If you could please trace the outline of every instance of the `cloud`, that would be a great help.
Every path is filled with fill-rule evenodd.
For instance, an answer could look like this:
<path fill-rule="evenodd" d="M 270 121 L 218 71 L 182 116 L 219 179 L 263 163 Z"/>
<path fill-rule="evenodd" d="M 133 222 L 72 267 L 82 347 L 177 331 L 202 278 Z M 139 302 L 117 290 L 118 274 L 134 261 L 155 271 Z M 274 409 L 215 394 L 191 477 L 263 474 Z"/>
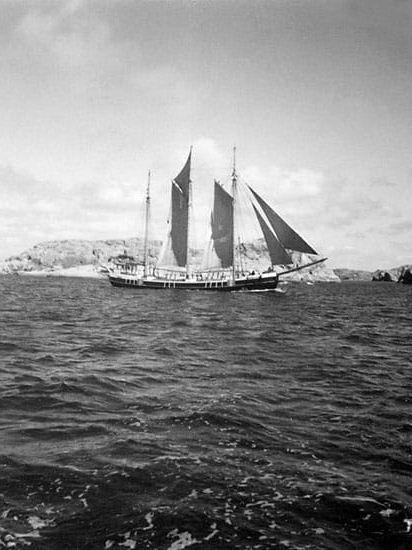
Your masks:
<path fill-rule="evenodd" d="M 387 180 L 374 178 L 360 186 L 359 182 L 345 180 L 307 168 L 288 170 L 274 166 L 258 169 L 246 166 L 242 173 L 248 175 L 247 180 L 302 236 L 323 254 L 331 256 L 333 266 L 353 266 L 374 269 L 379 265 L 386 267 L 411 260 L 405 256 L 410 250 L 412 224 L 407 207 L 409 196 L 387 195 Z M 145 181 L 139 185 L 133 180 L 110 178 L 82 181 L 43 180 L 9 166 L 0 166 L 0 193 L 3 198 L 0 208 L 0 214 L 3 221 L 1 228 L 2 257 L 18 252 L 40 241 L 71 238 L 97 239 L 102 238 L 120 238 L 143 233 Z M 213 179 L 217 177 L 230 188 L 230 161 L 214 139 L 202 137 L 194 141 L 193 178 L 196 217 L 192 225 L 192 236 L 195 245 L 202 246 L 206 237 L 212 199 Z M 176 176 L 186 160 L 188 149 L 177 147 L 157 170 L 152 191 L 152 237 L 164 238 L 170 198 L 170 180 Z M 257 225 L 243 213 L 241 220 L 244 237 L 257 238 Z M 264 173 L 271 174 L 270 183 L 262 177 Z"/>
<path fill-rule="evenodd" d="M 139 35 L 127 40 L 114 31 L 114 22 L 109 18 L 107 5 L 103 10 L 96 9 L 92 2 L 80 1 L 33 4 L 22 16 L 16 28 L 14 35 L 12 58 L 16 61 L 16 51 L 20 51 L 19 61 L 23 63 L 25 55 L 30 57 L 33 64 L 49 70 L 48 77 L 52 79 L 56 77 L 67 80 L 72 92 L 83 94 L 93 101 L 106 98 L 112 105 L 126 105 L 132 101 L 133 106 L 156 102 L 160 110 L 166 105 L 186 105 L 187 110 L 193 103 L 194 92 L 188 85 L 183 73 L 171 64 L 160 60 L 143 56 Z M 201 90 L 197 89 L 196 94 L 201 96 Z"/>
<path fill-rule="evenodd" d="M 1 207 L 2 218 L 8 220 L 9 228 L 14 226 L 13 235 L 20 235 L 19 249 L 27 247 L 27 239 L 44 240 L 58 238 L 94 238 L 125 237 L 143 230 L 144 205 L 145 195 L 143 182 L 110 178 L 86 181 L 61 179 L 43 180 L 14 168 L 2 166 L 0 170 L 0 193 L 6 198 Z M 193 142 L 193 165 L 194 207 L 196 214 L 192 224 L 192 237 L 195 245 L 203 247 L 207 232 L 213 198 L 213 181 L 216 177 L 231 191 L 231 158 L 224 153 L 215 140 L 207 137 L 200 137 Z M 177 148 L 154 174 L 152 189 L 152 237 L 164 238 L 170 198 L 169 182 L 178 173 L 187 158 L 188 150 Z M 308 187 L 303 185 L 304 193 L 313 193 L 315 183 L 322 179 L 313 172 L 302 170 L 290 174 L 278 171 L 285 182 L 286 195 L 290 198 L 293 194 L 289 188 L 290 182 L 296 183 L 305 173 L 310 175 Z M 245 234 L 245 238 L 256 238 L 256 221 L 250 219 L 251 211 L 241 211 L 246 232 L 249 228 L 253 235 Z M 7 246 L 7 235 L 2 235 L 9 253 L 18 251 Z M 263 190 L 263 194 L 270 200 L 270 195 Z M 294 192 L 299 201 L 298 191 L 294 187 Z M 239 190 L 240 196 L 244 199 L 243 191 Z M 258 183 L 256 188 L 261 192 Z"/>
<path fill-rule="evenodd" d="M 392 234 L 397 235 L 407 234 L 409 238 L 408 239 L 409 243 L 412 239 L 412 218 L 411 220 L 410 218 L 405 220 L 392 223 L 388 226 L 387 231 Z M 412 245 L 411 248 L 412 250 Z"/>
<path fill-rule="evenodd" d="M 97 18 L 91 18 L 83 17 L 82 10 L 83 2 L 77 1 L 59 2 L 46 9 L 41 5 L 37 8 L 33 7 L 23 16 L 17 29 L 17 33 L 31 48 L 35 48 L 41 54 L 50 56 L 49 62 L 54 62 L 66 69 L 84 69 L 102 62 L 110 63 L 112 56 L 108 54 L 111 47 L 109 28 L 107 24 Z"/>
<path fill-rule="evenodd" d="M 276 201 L 283 202 L 295 201 L 302 198 L 315 196 L 320 193 L 325 181 L 324 173 L 307 168 L 303 168 L 295 170 L 289 170 L 275 166 L 271 166 L 264 170 L 255 166 L 249 166 L 243 171 L 244 179 L 253 186 L 254 183 L 268 192 L 274 197 Z"/>
<path fill-rule="evenodd" d="M 325 185 L 321 193 L 314 202 L 306 204 L 313 207 L 312 213 L 309 217 L 315 230 L 315 236 L 323 246 L 326 253 L 332 255 L 334 265 L 357 265 L 366 269 L 375 269 L 378 263 L 389 268 L 398 261 L 405 262 L 407 258 L 398 258 L 395 252 L 401 250 L 404 242 L 409 242 L 412 237 L 408 210 L 406 206 L 412 197 L 399 195 L 400 186 L 390 180 L 379 177 L 372 177 L 367 181 L 345 180 L 331 177 L 325 179 Z M 390 238 L 396 233 L 396 241 Z"/>
<path fill-rule="evenodd" d="M 143 215 L 143 200 L 139 201 L 130 183 L 117 181 L 72 183 L 63 185 L 55 181 L 43 181 L 5 166 L 0 169 L 0 195 L 4 198 L 0 206 L 0 215 L 3 221 L 0 228 L 1 257 L 16 253 L 40 241 L 73 238 L 92 239 L 128 236 L 136 232 L 136 213 L 140 210 Z"/>

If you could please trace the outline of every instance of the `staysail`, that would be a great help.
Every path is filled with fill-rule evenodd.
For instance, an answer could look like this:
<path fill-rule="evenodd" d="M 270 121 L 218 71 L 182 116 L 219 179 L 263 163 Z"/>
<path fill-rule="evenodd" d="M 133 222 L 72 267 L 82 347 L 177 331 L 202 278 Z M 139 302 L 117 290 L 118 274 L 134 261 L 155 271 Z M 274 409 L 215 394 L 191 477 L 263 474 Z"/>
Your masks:
<path fill-rule="evenodd" d="M 248 186 L 257 202 L 266 216 L 272 228 L 279 240 L 282 246 L 287 249 L 308 254 L 317 254 L 317 252 L 296 233 L 272 208 L 249 186 Z"/>
<path fill-rule="evenodd" d="M 170 225 L 170 230 L 165 248 L 162 252 L 159 264 L 166 266 L 174 266 L 183 267 L 187 266 L 188 254 L 188 230 L 189 220 L 190 190 L 191 182 L 190 178 L 191 164 L 191 151 L 183 168 L 176 178 L 172 182 L 171 198 Z"/>
<path fill-rule="evenodd" d="M 272 265 L 287 265 L 293 263 L 291 258 L 286 251 L 264 219 L 253 204 L 253 207 L 263 233 L 266 243 L 270 257 Z"/>

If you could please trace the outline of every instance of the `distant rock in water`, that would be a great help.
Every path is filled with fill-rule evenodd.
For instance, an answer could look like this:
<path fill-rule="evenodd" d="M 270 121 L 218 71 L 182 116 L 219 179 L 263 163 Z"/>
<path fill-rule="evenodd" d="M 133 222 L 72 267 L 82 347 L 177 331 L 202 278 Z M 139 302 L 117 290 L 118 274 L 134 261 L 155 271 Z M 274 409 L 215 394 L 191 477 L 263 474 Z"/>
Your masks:
<path fill-rule="evenodd" d="M 144 247 L 144 240 L 138 238 L 88 241 L 86 240 L 72 240 L 50 241 L 37 244 L 30 249 L 19 254 L 10 257 L 0 264 L 0 273 L 39 272 L 60 274 L 64 271 L 80 266 L 95 266 L 104 265 L 112 258 L 125 254 L 139 261 L 143 261 Z M 263 238 L 253 242 L 242 245 L 242 267 L 245 271 L 256 270 L 264 271 L 268 269 L 270 262 Z M 332 281 L 339 282 L 339 278 L 332 269 L 322 263 L 304 270 L 284 276 L 285 280 L 313 282 L 318 281 Z M 149 261 L 154 264 L 160 252 L 162 243 L 158 240 L 152 240 L 149 247 Z M 190 261 L 193 266 L 200 266 L 204 251 L 196 249 L 190 249 Z M 300 265 L 311 262 L 312 258 L 295 252 L 292 256 L 295 265 Z"/>
<path fill-rule="evenodd" d="M 379 270 L 375 271 L 372 275 L 372 281 L 383 282 L 401 282 L 407 284 L 411 284 L 410 282 L 412 266 L 410 265 L 405 265 L 393 268 L 387 270 Z"/>
<path fill-rule="evenodd" d="M 412 284 L 412 266 L 408 266 L 410 267 L 405 267 L 402 271 L 398 280 L 398 282 L 400 282 L 404 284 Z"/>
<path fill-rule="evenodd" d="M 383 282 L 395 282 L 396 279 L 394 277 L 390 272 L 391 271 L 376 270 L 372 275 L 372 281 Z"/>

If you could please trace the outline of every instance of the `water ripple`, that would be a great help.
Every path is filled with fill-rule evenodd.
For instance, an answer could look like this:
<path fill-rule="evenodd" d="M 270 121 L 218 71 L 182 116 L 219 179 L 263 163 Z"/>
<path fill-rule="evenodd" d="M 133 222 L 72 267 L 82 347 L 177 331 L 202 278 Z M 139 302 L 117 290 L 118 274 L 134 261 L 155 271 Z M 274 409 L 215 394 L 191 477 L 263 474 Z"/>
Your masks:
<path fill-rule="evenodd" d="M 288 285 L 286 293 L 209 294 L 185 292 L 134 292 L 112 289 L 105 281 L 1 277 L 0 332 L 0 464 L 0 546 L 38 550 L 106 549 L 251 548 L 406 550 L 412 541 L 412 447 L 410 435 L 412 423 L 411 320 L 410 287 L 367 283 Z"/>

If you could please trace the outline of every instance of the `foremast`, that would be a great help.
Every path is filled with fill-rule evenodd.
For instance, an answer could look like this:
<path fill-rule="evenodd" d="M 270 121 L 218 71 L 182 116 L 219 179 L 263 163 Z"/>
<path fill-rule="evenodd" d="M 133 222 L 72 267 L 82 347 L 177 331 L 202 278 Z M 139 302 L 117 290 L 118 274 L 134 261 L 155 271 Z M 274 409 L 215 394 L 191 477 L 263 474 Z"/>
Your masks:
<path fill-rule="evenodd" d="M 151 173 L 149 169 L 148 173 L 148 177 L 146 193 L 146 201 L 145 222 L 144 245 L 144 272 L 143 272 L 145 279 L 148 275 L 148 262 L 149 248 L 148 244 L 149 238 L 150 213 L 150 201 L 151 203 L 150 194 L 150 183 Z"/>
<path fill-rule="evenodd" d="M 236 146 L 233 149 L 233 158 L 232 181 L 232 201 L 233 199 L 232 208 L 232 263 L 232 275 L 233 283 L 235 282 L 236 274 L 236 220 L 236 212 L 237 190 L 237 183 L 236 160 Z"/>

